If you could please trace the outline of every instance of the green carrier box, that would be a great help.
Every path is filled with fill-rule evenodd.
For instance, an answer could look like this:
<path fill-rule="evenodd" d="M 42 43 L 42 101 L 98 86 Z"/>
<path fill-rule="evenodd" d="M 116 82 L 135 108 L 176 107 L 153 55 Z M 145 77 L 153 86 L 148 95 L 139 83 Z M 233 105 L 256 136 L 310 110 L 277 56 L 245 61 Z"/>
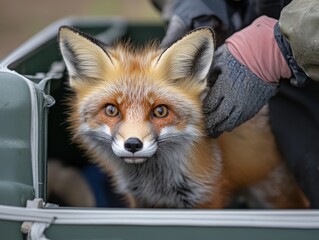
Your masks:
<path fill-rule="evenodd" d="M 142 44 L 151 39 L 160 39 L 165 34 L 162 25 L 150 23 L 131 23 L 119 18 L 68 18 L 54 23 L 36 35 L 0 62 L 0 239 L 9 240 L 38 239 L 66 239 L 70 240 L 81 239 L 181 239 L 185 240 L 190 239 L 265 239 L 280 240 L 319 239 L 319 211 L 286 211 L 257 210 L 247 209 L 208 210 L 140 209 L 102 208 L 68 208 L 47 204 L 47 169 L 48 153 L 54 149 L 58 151 L 70 151 L 66 154 L 80 154 L 71 149 L 66 149 L 67 137 L 64 127 L 53 125 L 64 117 L 63 101 L 66 77 L 64 65 L 57 44 L 57 33 L 60 26 L 65 25 L 73 26 L 96 37 L 107 44 L 122 39 L 128 39 L 137 44 Z"/>

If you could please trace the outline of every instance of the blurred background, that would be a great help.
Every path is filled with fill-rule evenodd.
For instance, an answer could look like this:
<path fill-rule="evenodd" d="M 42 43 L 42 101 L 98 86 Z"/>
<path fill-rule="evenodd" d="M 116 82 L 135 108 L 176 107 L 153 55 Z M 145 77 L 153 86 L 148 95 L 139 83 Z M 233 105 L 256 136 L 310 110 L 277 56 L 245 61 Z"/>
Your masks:
<path fill-rule="evenodd" d="M 147 21 L 156 22 L 161 21 L 160 16 L 149 0 L 56 0 L 52 1 L 46 0 L 0 0 L 0 59 L 2 59 L 32 36 L 53 22 L 59 19 L 71 16 L 120 16 L 131 21 Z"/>

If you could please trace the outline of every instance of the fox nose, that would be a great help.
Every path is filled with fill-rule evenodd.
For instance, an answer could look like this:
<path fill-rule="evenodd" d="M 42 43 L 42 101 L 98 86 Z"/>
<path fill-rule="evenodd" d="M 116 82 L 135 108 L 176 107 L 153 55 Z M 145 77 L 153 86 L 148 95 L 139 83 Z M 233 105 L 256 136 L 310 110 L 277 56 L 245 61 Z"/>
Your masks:
<path fill-rule="evenodd" d="M 137 138 L 130 138 L 126 140 L 124 144 L 124 148 L 128 151 L 134 153 L 142 149 L 143 147 L 143 143 Z"/>

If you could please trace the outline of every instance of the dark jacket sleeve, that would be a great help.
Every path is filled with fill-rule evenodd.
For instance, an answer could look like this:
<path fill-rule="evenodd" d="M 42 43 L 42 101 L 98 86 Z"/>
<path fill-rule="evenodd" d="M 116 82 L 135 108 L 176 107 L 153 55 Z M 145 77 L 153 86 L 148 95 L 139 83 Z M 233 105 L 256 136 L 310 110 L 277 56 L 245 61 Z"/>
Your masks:
<path fill-rule="evenodd" d="M 193 20 L 200 17 L 207 16 L 213 16 L 217 18 L 222 24 L 224 28 L 229 28 L 229 21 L 227 11 L 227 3 L 223 0 L 151 0 L 154 6 L 161 12 L 163 17 L 165 21 L 169 21 L 171 17 L 175 14 L 179 16 L 189 26 L 191 26 Z"/>

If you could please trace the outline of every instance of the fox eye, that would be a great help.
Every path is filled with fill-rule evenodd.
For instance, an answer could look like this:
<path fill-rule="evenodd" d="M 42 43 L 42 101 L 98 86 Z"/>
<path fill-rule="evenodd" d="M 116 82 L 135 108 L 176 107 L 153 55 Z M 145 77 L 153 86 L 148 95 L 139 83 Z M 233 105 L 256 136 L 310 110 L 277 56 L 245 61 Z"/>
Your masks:
<path fill-rule="evenodd" d="M 106 115 L 110 117 L 114 117 L 118 116 L 119 112 L 119 110 L 115 105 L 111 104 L 108 104 L 106 105 L 104 110 Z"/>
<path fill-rule="evenodd" d="M 163 105 L 159 105 L 155 107 L 152 114 L 154 114 L 152 115 L 158 118 L 163 118 L 167 117 L 169 112 L 167 106 Z"/>

